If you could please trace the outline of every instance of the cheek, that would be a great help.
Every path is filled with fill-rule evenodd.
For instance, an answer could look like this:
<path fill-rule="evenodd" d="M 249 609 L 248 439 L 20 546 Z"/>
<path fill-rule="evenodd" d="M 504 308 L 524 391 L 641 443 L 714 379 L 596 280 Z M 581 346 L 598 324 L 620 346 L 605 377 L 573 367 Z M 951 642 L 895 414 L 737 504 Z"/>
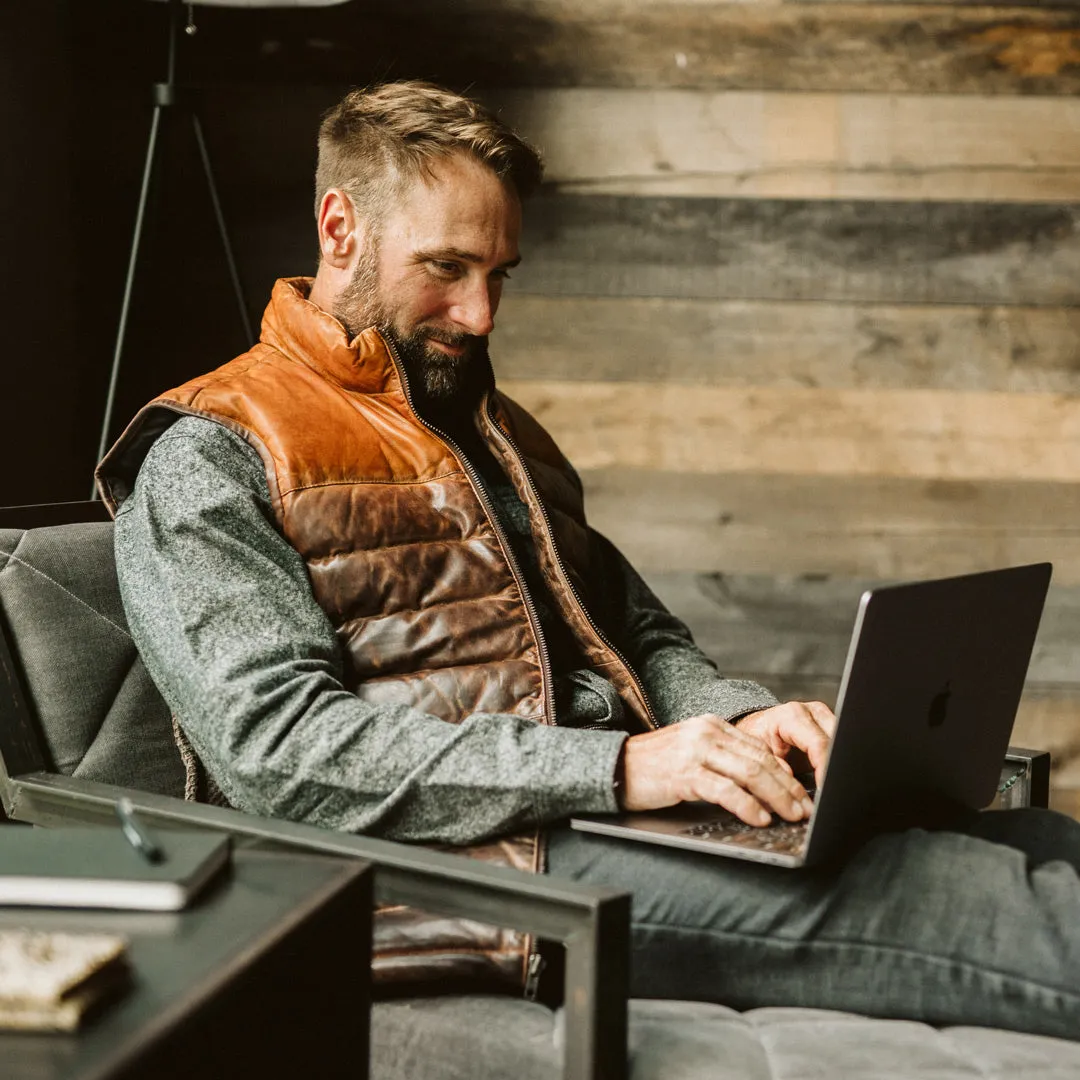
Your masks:
<path fill-rule="evenodd" d="M 426 276 L 422 279 L 413 279 L 396 297 L 392 295 L 388 298 L 408 321 L 415 324 L 436 318 L 445 312 L 450 305 L 449 293 L 446 287 Z"/>

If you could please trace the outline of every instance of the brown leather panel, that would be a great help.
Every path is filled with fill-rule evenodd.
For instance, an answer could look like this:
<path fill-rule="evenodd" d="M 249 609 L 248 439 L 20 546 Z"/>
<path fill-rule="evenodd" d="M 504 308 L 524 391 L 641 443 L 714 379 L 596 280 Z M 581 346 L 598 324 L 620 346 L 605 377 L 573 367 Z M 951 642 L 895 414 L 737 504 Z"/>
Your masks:
<path fill-rule="evenodd" d="M 371 617 L 383 617 L 496 596 L 520 602 L 521 594 L 494 534 L 465 541 L 410 543 L 375 551 L 360 551 L 308 565 L 314 594 L 332 622 L 339 623 Z"/>
<path fill-rule="evenodd" d="M 536 660 L 538 655 L 535 639 L 520 616 L 521 604 L 517 593 L 483 600 L 459 602 L 428 609 L 354 621 L 338 628 L 338 636 L 356 675 L 362 679 L 492 663 L 521 658 Z"/>
<path fill-rule="evenodd" d="M 464 846 L 448 845 L 442 846 L 441 850 L 454 854 L 461 854 L 497 865 L 501 865 L 532 873 L 536 868 L 538 849 L 538 837 L 536 831 L 504 837 L 494 838 L 486 842 Z"/>
<path fill-rule="evenodd" d="M 374 949 L 376 956 L 372 971 L 377 984 L 433 978 L 507 981 L 521 980 L 532 946 L 531 937 L 514 929 L 427 914 L 404 906 L 389 906 L 376 910 L 374 924 Z M 464 847 L 447 845 L 442 850 L 529 872 L 540 872 L 542 837 L 535 831 Z"/>
<path fill-rule="evenodd" d="M 507 713 L 542 722 L 545 703 L 540 689 L 538 664 L 533 658 L 485 665 L 483 670 L 474 668 L 434 670 L 409 677 L 374 680 L 356 684 L 354 690 L 361 699 L 375 705 L 400 705 L 411 706 L 450 722 L 457 723 L 473 713 Z"/>
<path fill-rule="evenodd" d="M 374 489 L 365 484 L 321 486 L 294 491 L 286 501 L 290 536 L 297 549 L 310 561 L 323 559 L 362 548 L 382 548 L 411 542 L 464 539 L 479 535 L 492 536 L 493 530 L 482 514 L 479 502 L 467 478 L 460 470 L 452 474 L 431 480 L 377 485 Z"/>
<path fill-rule="evenodd" d="M 478 948 L 469 944 L 478 938 L 475 929 L 483 926 L 465 921 L 439 921 L 446 931 L 445 948 L 416 946 L 398 951 L 387 951 L 379 935 L 383 920 L 382 913 L 377 911 L 374 918 L 374 932 L 372 974 L 374 984 L 382 986 L 423 983 L 441 989 L 447 987 L 460 989 L 463 983 L 482 989 L 496 984 L 502 987 L 520 987 L 524 980 L 525 965 L 530 951 L 530 939 L 524 935 L 491 927 L 492 935 Z M 407 924 L 407 929 L 424 926 L 425 921 L 438 918 L 414 911 L 414 922 Z M 460 928 L 456 942 L 451 937 L 451 931 Z"/>
<path fill-rule="evenodd" d="M 572 476 L 568 461 L 550 434 L 527 411 L 506 395 L 497 391 L 492 396 L 491 403 L 496 419 L 517 445 L 531 458 L 538 462 L 543 462 Z"/>
<path fill-rule="evenodd" d="M 457 948 L 464 952 L 484 952 L 509 945 L 520 950 L 525 934 L 470 920 L 441 916 L 402 906 L 379 909 L 374 935 L 375 952 L 381 956 L 419 951 L 440 953 Z"/>
<path fill-rule="evenodd" d="M 630 714 L 643 729 L 651 726 L 647 705 L 637 680 L 616 653 L 602 640 L 582 604 L 587 602 L 589 545 L 584 513 L 575 477 L 552 439 L 528 413 L 501 394 L 491 402 L 500 426 L 510 434 L 521 460 L 496 430 L 492 432 L 494 449 L 528 508 L 540 569 L 551 586 L 551 594 L 589 664 L 612 682 Z M 481 414 L 482 429 L 487 427 Z"/>

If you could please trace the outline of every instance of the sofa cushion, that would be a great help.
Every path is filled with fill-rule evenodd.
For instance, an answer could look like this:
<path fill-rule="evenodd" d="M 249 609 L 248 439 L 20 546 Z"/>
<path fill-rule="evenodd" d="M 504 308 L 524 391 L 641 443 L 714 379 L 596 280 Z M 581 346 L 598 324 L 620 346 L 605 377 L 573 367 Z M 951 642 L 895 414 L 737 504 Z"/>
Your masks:
<path fill-rule="evenodd" d="M 921 1023 L 868 1018 L 826 1010 L 766 1008 L 740 1013 L 722 1006 L 696 1002 L 634 1000 L 630 1010 L 630 1080 L 894 1080 L 1014 1080 L 1071 1080 L 1080 1075 L 1080 1043 L 1038 1036 L 971 1027 L 934 1028 Z M 517 999 L 479 996 L 420 998 L 378 1003 L 372 1013 L 372 1075 L 386 1080 L 507 1080 L 554 1080 L 561 1076 L 558 1016 L 543 1006 Z"/>
<path fill-rule="evenodd" d="M 146 672 L 128 630 L 120 598 L 113 556 L 111 523 L 88 523 L 30 530 L 0 529 L 0 615 L 27 684 L 28 695 L 45 741 L 49 767 L 69 775 L 171 795 L 184 795 L 184 770 L 173 740 L 170 712 Z"/>

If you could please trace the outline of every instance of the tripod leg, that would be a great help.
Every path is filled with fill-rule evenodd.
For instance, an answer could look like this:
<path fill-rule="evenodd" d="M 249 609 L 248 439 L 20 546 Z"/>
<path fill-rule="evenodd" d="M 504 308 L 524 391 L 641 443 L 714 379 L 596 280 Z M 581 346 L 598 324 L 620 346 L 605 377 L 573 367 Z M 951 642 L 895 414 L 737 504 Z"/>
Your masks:
<path fill-rule="evenodd" d="M 157 158 L 158 139 L 163 108 L 159 103 L 154 108 L 130 255 L 123 295 L 121 312 L 97 456 L 97 461 L 101 460 L 107 449 L 120 367 L 128 320 L 139 251 L 148 198 Z M 91 491 L 91 499 L 97 499 L 96 484 Z"/>
<path fill-rule="evenodd" d="M 248 343 L 254 343 L 255 339 L 231 244 L 229 239 L 225 220 L 213 175 L 210 158 L 198 113 L 193 108 L 190 114 L 194 131 L 198 145 L 220 236 L 222 241 L 228 269 L 239 310 L 242 324 Z"/>

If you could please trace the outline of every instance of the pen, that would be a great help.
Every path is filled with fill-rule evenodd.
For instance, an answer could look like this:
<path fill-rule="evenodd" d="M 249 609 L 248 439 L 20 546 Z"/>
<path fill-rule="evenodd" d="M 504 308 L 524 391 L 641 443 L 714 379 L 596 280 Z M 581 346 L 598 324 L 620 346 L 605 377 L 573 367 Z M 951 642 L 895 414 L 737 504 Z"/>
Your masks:
<path fill-rule="evenodd" d="M 123 796 L 117 804 L 116 810 L 124 836 L 134 849 L 149 863 L 154 864 L 164 861 L 164 853 L 135 815 L 134 806 L 129 798 Z"/>

